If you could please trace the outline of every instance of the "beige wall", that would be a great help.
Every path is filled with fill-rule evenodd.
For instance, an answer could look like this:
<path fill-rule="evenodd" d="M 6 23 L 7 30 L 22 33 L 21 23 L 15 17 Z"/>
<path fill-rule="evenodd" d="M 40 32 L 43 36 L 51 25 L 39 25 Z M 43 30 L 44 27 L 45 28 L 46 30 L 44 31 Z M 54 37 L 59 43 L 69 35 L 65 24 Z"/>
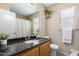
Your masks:
<path fill-rule="evenodd" d="M 10 5 L 7 3 L 0 3 L 0 9 L 10 10 Z"/>
<path fill-rule="evenodd" d="M 38 13 L 31 16 L 30 19 L 32 19 L 34 17 L 39 17 L 40 21 L 40 30 L 39 35 L 43 36 L 46 35 L 46 21 L 44 11 L 44 7 L 40 4 L 36 4 L 38 3 L 34 4 L 35 5 L 37 10 L 38 10 Z"/>
<path fill-rule="evenodd" d="M 29 20 L 26 16 L 21 16 L 23 15 L 16 14 L 16 18 L 24 19 Z"/>
<path fill-rule="evenodd" d="M 52 43 L 53 42 L 59 45 L 60 49 L 59 47 L 59 51 L 65 52 L 66 53 L 70 53 L 71 48 L 72 49 L 76 49 L 79 50 L 79 31 L 74 31 L 73 40 L 72 44 L 65 44 L 62 42 L 61 35 L 61 31 L 59 30 L 60 24 L 59 25 L 60 21 L 59 16 L 59 11 L 72 6 L 76 6 L 75 16 L 76 26 L 75 30 L 78 29 L 79 29 L 79 4 L 70 4 L 72 3 L 68 4 L 66 3 L 64 4 L 60 3 L 62 4 L 58 4 L 48 9 L 53 10 L 54 10 L 54 12 L 51 18 L 47 19 L 47 31 L 48 35 L 50 35 L 52 39 Z"/>

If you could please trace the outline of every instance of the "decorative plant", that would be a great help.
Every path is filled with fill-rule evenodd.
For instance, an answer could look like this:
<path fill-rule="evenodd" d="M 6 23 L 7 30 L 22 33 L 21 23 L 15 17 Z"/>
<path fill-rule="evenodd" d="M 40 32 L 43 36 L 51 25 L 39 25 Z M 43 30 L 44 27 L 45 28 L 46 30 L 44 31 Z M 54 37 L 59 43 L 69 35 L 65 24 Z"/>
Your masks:
<path fill-rule="evenodd" d="M 53 11 L 51 11 L 47 9 L 44 10 L 46 17 L 50 17 Z"/>
<path fill-rule="evenodd" d="M 38 33 L 34 32 L 33 31 L 32 36 L 38 36 Z"/>
<path fill-rule="evenodd" d="M 9 36 L 9 35 L 3 32 L 4 33 L 0 33 L 0 40 L 6 40 Z"/>
<path fill-rule="evenodd" d="M 50 11 L 47 9 L 45 9 L 45 14 L 47 15 L 51 15 L 52 11 Z"/>

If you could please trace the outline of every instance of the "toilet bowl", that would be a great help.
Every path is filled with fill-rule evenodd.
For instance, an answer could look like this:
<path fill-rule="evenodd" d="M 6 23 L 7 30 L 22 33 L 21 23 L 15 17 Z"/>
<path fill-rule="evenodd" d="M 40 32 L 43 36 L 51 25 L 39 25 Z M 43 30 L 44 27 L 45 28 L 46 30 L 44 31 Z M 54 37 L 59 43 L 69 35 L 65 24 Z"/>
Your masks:
<path fill-rule="evenodd" d="M 57 51 L 59 48 L 59 46 L 55 44 L 50 44 L 51 52 L 51 56 L 56 56 L 57 55 Z"/>

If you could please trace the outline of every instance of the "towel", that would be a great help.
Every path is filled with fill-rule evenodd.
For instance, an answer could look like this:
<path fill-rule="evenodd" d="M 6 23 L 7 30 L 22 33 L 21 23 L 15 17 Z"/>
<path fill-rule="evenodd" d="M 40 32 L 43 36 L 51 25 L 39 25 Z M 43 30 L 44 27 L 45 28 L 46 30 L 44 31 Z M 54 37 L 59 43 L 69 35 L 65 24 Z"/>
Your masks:
<path fill-rule="evenodd" d="M 63 29 L 62 32 L 62 42 L 67 43 L 72 43 L 72 29 Z"/>

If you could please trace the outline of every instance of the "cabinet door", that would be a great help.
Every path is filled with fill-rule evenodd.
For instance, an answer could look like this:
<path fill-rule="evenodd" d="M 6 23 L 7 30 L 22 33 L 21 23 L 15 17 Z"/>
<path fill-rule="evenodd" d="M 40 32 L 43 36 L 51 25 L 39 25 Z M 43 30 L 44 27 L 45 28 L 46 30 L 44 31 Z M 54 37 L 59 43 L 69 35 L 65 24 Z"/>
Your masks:
<path fill-rule="evenodd" d="M 39 47 L 36 47 L 32 49 L 32 50 L 25 54 L 25 55 L 30 56 L 39 56 Z"/>
<path fill-rule="evenodd" d="M 34 47 L 34 48 L 24 51 L 16 55 L 19 56 L 39 56 L 39 47 Z"/>
<path fill-rule="evenodd" d="M 40 46 L 40 56 L 49 56 L 50 54 L 50 42 L 47 42 L 41 45 Z"/>

